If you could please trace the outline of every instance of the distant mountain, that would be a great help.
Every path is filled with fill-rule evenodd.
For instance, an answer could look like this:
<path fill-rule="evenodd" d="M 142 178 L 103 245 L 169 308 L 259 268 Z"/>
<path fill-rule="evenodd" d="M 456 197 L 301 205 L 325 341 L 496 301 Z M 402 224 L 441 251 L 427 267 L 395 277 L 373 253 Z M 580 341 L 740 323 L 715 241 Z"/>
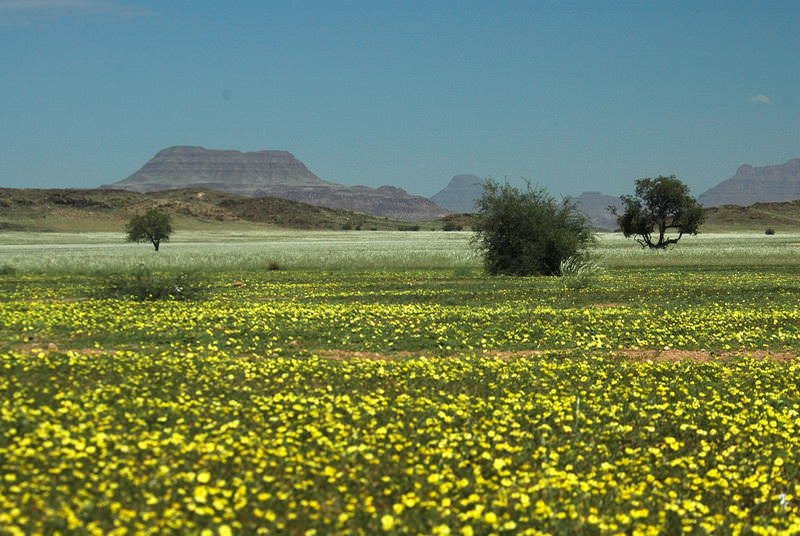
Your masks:
<path fill-rule="evenodd" d="M 622 203 L 619 197 L 607 195 L 597 192 L 585 192 L 571 199 L 576 203 L 577 208 L 588 217 L 592 226 L 598 230 L 611 231 L 615 230 L 617 227 L 616 217 L 608 210 L 608 206 L 613 206 L 619 209 L 622 208 Z"/>
<path fill-rule="evenodd" d="M 760 167 L 754 167 L 746 164 L 741 166 L 733 177 L 724 181 L 703 193 L 698 197 L 698 201 L 704 206 L 736 205 L 747 206 L 760 202 L 779 202 L 800 199 L 800 159 L 792 159 L 783 164 Z"/>
<path fill-rule="evenodd" d="M 430 198 L 434 202 L 438 205 L 449 210 L 454 213 L 471 213 L 476 211 L 475 203 L 483 193 L 483 180 L 474 175 L 458 175 L 453 177 L 445 188 Z M 619 197 L 602 194 L 598 192 L 585 192 L 576 197 L 571 198 L 577 206 L 590 220 L 591 225 L 598 230 L 615 230 L 617 226 L 616 219 L 608 210 L 609 206 L 622 207 Z"/>
<path fill-rule="evenodd" d="M 316 176 L 300 161 L 287 151 L 242 152 L 233 150 L 211 150 L 200 147 L 176 146 L 160 151 L 140 169 L 128 178 L 100 188 L 124 189 L 139 192 L 149 192 L 182 188 L 204 188 L 252 197 L 276 197 L 323 207 L 349 210 L 379 216 L 409 220 L 434 220 L 449 213 L 424 197 L 411 195 L 399 188 L 384 186 L 376 189 L 363 186 L 350 187 L 325 181 Z"/>
<path fill-rule="evenodd" d="M 472 213 L 476 211 L 475 203 L 481 196 L 483 192 L 483 180 L 474 175 L 464 174 L 466 175 L 457 175 L 452 178 L 446 187 L 430 198 L 436 204 L 454 213 Z"/>

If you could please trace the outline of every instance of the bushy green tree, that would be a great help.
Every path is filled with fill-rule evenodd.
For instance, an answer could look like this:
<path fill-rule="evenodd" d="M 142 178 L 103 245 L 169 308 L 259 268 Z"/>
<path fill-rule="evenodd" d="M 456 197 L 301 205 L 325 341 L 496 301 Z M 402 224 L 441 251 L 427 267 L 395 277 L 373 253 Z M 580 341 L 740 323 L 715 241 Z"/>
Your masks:
<path fill-rule="evenodd" d="M 157 208 L 151 208 L 145 214 L 133 216 L 126 226 L 127 241 L 134 242 L 151 242 L 157 252 L 162 241 L 168 241 L 173 231 L 171 223 L 171 218 L 169 214 Z"/>
<path fill-rule="evenodd" d="M 586 217 L 568 200 L 558 202 L 542 188 L 529 185 L 523 190 L 506 183 L 502 184 L 489 180 L 485 182 L 482 197 L 475 203 L 478 210 L 473 244 L 483 256 L 486 271 L 491 274 L 528 275 L 558 275 L 562 260 L 581 254 L 594 238 Z"/>
<path fill-rule="evenodd" d="M 617 222 L 625 237 L 633 237 L 643 248 L 662 249 L 677 243 L 684 234 L 696 234 L 704 219 L 703 207 L 689 194 L 689 188 L 673 175 L 668 177 L 644 178 L 635 181 L 635 196 L 626 195 L 620 197 L 624 205 L 624 210 L 621 215 L 611 206 L 612 211 L 617 217 Z M 671 229 L 678 234 L 670 237 L 666 234 Z"/>

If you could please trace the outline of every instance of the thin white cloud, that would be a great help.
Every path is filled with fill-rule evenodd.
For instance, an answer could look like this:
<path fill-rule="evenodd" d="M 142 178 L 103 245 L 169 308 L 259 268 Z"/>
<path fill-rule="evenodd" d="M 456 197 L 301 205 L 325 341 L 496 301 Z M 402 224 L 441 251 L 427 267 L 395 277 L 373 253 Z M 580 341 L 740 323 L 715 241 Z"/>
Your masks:
<path fill-rule="evenodd" d="M 768 96 L 761 94 L 754 96 L 751 98 L 751 102 L 755 103 L 766 104 L 768 105 L 772 103 L 771 99 Z"/>
<path fill-rule="evenodd" d="M 131 5 L 122 4 L 113 0 L 0 0 L 0 12 L 36 15 L 35 14 L 83 13 L 92 14 L 108 14 L 129 17 L 153 15 L 149 10 Z"/>

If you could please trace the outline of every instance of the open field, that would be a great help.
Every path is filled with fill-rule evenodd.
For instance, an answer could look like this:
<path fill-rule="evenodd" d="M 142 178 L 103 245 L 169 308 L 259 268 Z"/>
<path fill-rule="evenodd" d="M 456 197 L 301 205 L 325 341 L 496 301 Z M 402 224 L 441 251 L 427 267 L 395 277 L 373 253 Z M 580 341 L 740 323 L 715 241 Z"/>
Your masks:
<path fill-rule="evenodd" d="M 0 528 L 10 534 L 464 534 L 800 534 L 800 300 L 800 234 L 724 234 L 687 237 L 672 251 L 653 253 L 615 235 L 601 235 L 594 253 L 609 269 L 585 288 L 570 289 L 557 277 L 486 277 L 468 245 L 468 233 L 421 232 L 244 232 L 180 233 L 157 254 L 149 246 L 120 243 L 121 234 L 0 233 L 0 265 L 12 268 L 0 277 Z M 142 262 L 156 271 L 194 273 L 206 291 L 190 300 L 137 301 L 102 294 L 111 273 L 133 270 Z"/>
<path fill-rule="evenodd" d="M 157 254 L 150 245 L 125 243 L 123 233 L 70 233 L 0 232 L 0 265 L 9 265 L 28 273 L 102 273 L 129 269 L 143 263 L 158 270 L 219 272 L 224 271 L 261 271 L 270 261 L 292 270 L 345 270 L 354 271 L 412 269 L 480 269 L 480 260 L 469 245 L 470 232 L 321 231 L 260 230 L 226 230 L 222 231 L 179 231 Z M 656 252 L 642 249 L 634 242 L 617 233 L 599 233 L 594 253 L 608 267 L 765 266 L 792 266 L 800 264 L 800 232 L 782 232 L 772 236 L 751 233 L 708 233 L 686 237 L 673 250 Z"/>

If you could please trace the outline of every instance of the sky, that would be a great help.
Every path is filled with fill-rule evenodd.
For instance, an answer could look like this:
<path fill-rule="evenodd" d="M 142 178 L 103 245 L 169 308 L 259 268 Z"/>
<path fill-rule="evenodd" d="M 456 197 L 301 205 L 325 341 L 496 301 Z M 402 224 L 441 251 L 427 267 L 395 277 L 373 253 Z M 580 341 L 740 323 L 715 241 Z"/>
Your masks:
<path fill-rule="evenodd" d="M 442 189 L 455 174 L 470 174 L 500 180 L 525 178 L 560 196 L 596 190 L 613 195 L 631 192 L 635 178 L 676 175 L 697 195 L 734 174 L 740 164 L 769 165 L 800 157 L 800 1 L 660 1 L 285 0 L 221 1 L 189 0 L 0 0 L 0 187 L 91 188 L 126 178 L 162 149 L 174 145 L 199 145 L 210 149 L 289 150 L 322 179 L 348 185 L 393 185 L 427 197 Z"/>

